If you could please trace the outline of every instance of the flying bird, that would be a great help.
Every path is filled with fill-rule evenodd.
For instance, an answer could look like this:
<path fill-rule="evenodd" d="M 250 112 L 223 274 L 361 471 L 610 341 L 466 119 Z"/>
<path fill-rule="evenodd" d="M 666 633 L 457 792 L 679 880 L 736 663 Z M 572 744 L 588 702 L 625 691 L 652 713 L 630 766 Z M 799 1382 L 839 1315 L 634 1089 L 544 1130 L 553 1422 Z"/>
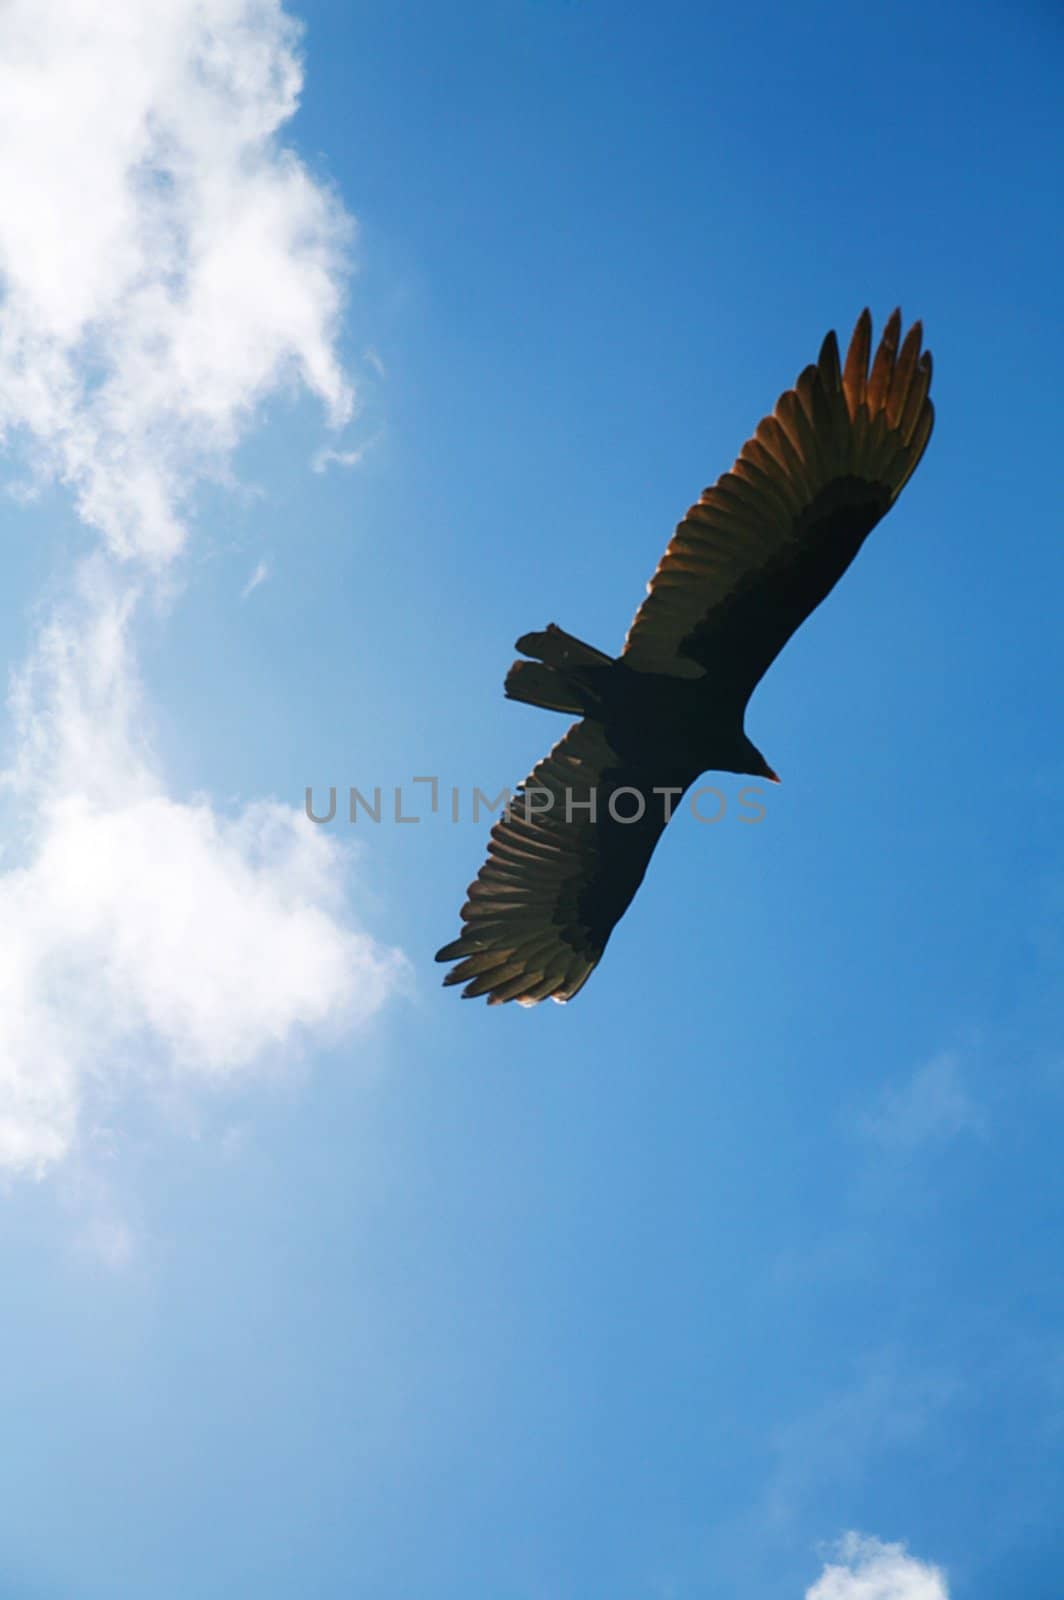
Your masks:
<path fill-rule="evenodd" d="M 492 1003 L 571 999 L 583 987 L 643 878 L 652 853 L 678 799 L 706 769 L 779 780 L 745 732 L 744 717 L 752 692 L 791 636 L 833 588 L 874 526 L 888 511 L 920 461 L 932 432 L 931 361 L 917 321 L 901 342 L 901 312 L 892 313 L 870 363 L 872 319 L 866 309 L 858 319 L 843 365 L 834 331 L 825 338 L 816 364 L 808 365 L 743 447 L 735 463 L 691 508 L 675 530 L 616 660 L 551 624 L 516 641 L 522 656 L 504 680 L 506 697 L 579 717 L 524 782 L 491 832 L 488 855 L 461 911 L 462 934 L 438 952 L 436 960 L 457 963 L 443 980 Z"/>

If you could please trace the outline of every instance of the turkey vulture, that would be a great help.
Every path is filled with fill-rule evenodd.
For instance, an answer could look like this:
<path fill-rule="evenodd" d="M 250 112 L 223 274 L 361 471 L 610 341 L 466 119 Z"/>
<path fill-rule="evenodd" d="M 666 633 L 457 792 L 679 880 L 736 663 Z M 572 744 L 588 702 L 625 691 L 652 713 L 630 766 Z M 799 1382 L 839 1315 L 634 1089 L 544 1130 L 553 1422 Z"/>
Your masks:
<path fill-rule="evenodd" d="M 463 931 L 435 959 L 458 962 L 443 982 L 465 984 L 464 997 L 486 996 L 489 1003 L 567 1001 L 583 987 L 633 897 L 677 798 L 708 768 L 779 780 L 744 731 L 744 715 L 753 690 L 793 633 L 827 595 L 915 470 L 932 433 L 931 362 L 917 321 L 900 344 L 901 317 L 892 313 L 870 366 L 871 317 L 865 309 L 856 324 L 843 367 L 834 332 L 741 451 L 733 467 L 688 510 L 666 550 L 616 660 L 554 626 L 518 639 L 516 649 L 531 659 L 514 663 L 504 683 L 507 697 L 580 717 L 523 784 L 490 835 L 489 853 L 462 910 Z"/>

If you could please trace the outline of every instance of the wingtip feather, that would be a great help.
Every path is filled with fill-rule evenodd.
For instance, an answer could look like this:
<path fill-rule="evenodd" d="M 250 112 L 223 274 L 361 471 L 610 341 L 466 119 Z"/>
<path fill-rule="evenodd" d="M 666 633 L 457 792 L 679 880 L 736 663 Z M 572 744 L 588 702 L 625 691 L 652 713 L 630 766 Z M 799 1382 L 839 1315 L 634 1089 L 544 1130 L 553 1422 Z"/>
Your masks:
<path fill-rule="evenodd" d="M 841 369 L 839 347 L 836 333 L 833 328 L 826 335 L 822 343 L 817 362 L 821 377 L 832 391 L 837 391 L 841 384 Z"/>
<path fill-rule="evenodd" d="M 870 310 L 865 307 L 857 319 L 847 352 L 843 376 L 843 385 L 851 417 L 855 416 L 858 409 L 865 397 L 871 341 L 872 323 Z"/>

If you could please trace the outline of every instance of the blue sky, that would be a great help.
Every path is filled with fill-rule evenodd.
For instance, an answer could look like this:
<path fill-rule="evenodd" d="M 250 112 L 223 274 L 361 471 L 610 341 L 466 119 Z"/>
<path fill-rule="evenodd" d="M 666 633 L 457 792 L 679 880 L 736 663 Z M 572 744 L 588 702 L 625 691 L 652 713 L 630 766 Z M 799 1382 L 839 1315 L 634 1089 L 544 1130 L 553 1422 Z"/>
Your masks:
<path fill-rule="evenodd" d="M 272 0 L 166 0 L 149 27 L 115 8 L 17 0 L 0 23 L 0 174 L 10 199 L 0 231 L 0 420 L 6 432 L 4 851 L 0 866 L 0 1265 L 5 1291 L 1 1600 L 202 1596 L 670 1600 L 1056 1600 L 1064 1383 L 1061 1125 L 1060 632 L 1058 90 L 1064 34 L 1049 7 L 613 6 L 582 1 L 300 6 L 298 39 Z M 516 635 L 552 620 L 615 651 L 676 520 L 836 326 L 901 305 L 935 352 L 936 435 L 902 501 L 756 693 L 747 727 L 783 779 L 758 827 L 676 818 L 601 967 L 571 1007 L 485 1008 L 441 991 L 435 964 L 486 842 L 467 797 L 520 780 L 564 725 L 500 695 Z M 345 823 L 345 788 L 404 785 L 420 773 L 462 792 L 462 821 Z M 302 816 L 305 787 L 341 790 L 341 817 L 319 829 Z"/>

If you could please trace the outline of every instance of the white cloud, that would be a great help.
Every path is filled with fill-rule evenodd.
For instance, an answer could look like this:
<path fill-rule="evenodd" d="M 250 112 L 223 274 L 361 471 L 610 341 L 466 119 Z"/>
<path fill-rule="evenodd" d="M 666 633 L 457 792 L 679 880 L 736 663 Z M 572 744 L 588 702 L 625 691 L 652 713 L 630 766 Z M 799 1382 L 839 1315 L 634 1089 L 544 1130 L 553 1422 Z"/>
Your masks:
<path fill-rule="evenodd" d="M 839 1542 L 818 1580 L 806 1591 L 805 1600 L 950 1600 L 945 1576 L 941 1569 L 910 1556 L 904 1544 L 882 1542 L 850 1531 Z"/>
<path fill-rule="evenodd" d="M 403 961 L 357 928 L 344 897 L 347 855 L 300 813 L 268 800 L 222 815 L 204 798 L 174 799 L 155 756 L 132 648 L 138 604 L 157 591 L 187 536 L 187 507 L 198 480 L 226 476 L 229 454 L 271 389 L 301 381 L 341 425 L 352 407 L 334 343 L 349 222 L 338 203 L 277 140 L 302 86 L 295 26 L 275 0 L 157 0 L 148 8 L 103 0 L 11 0 L 0 12 L 0 426 L 32 488 L 53 475 L 68 485 L 102 547 L 75 572 L 72 597 L 54 610 L 12 692 L 15 750 L 5 784 L 20 818 L 21 858 L 0 877 L 0 1166 L 42 1172 L 74 1149 L 92 1098 L 131 1070 L 215 1079 L 244 1071 L 305 1034 L 367 1019 L 402 981 Z M 93 1248 L 117 1264 L 131 1247 L 122 1225 L 108 1220 Z"/>
<path fill-rule="evenodd" d="M 12 0 L 0 10 L 0 266 L 6 290 L 0 326 L 0 428 L 23 433 L 33 472 L 58 475 L 75 489 L 80 513 L 119 555 L 165 561 L 186 537 L 181 513 L 195 478 L 220 469 L 259 401 L 281 380 L 298 378 L 323 400 L 336 424 L 350 415 L 351 397 L 332 346 L 349 222 L 339 204 L 274 137 L 296 108 L 301 81 L 295 24 L 274 0 L 157 0 L 149 7 L 98 0 Z"/>
<path fill-rule="evenodd" d="M 268 562 L 264 560 L 258 563 L 249 579 L 241 591 L 240 596 L 241 600 L 247 599 L 250 594 L 261 585 L 267 581 L 270 575 L 270 568 Z"/>
<path fill-rule="evenodd" d="M 349 925 L 341 889 L 346 864 L 339 846 L 301 814 L 274 802 L 255 802 L 233 817 L 218 815 L 204 798 L 183 804 L 167 796 L 146 736 L 138 685 L 128 654 L 129 597 L 107 595 L 97 569 L 89 571 L 80 626 L 70 609 L 45 632 L 35 660 L 19 686 L 20 761 L 8 777 L 24 815 L 30 848 L 27 864 L 0 876 L 0 1164 L 41 1169 L 71 1149 L 83 1100 L 101 1074 L 153 1062 L 210 1078 L 241 1071 L 300 1031 L 367 1019 L 402 979 L 402 960 Z"/>
<path fill-rule="evenodd" d="M 916 1070 L 902 1087 L 885 1091 L 876 1110 L 862 1118 L 861 1130 L 885 1148 L 907 1153 L 930 1141 L 947 1139 L 963 1133 L 984 1134 L 986 1125 L 984 1113 L 965 1088 L 958 1058 L 954 1053 L 946 1052 L 934 1058 Z"/>

